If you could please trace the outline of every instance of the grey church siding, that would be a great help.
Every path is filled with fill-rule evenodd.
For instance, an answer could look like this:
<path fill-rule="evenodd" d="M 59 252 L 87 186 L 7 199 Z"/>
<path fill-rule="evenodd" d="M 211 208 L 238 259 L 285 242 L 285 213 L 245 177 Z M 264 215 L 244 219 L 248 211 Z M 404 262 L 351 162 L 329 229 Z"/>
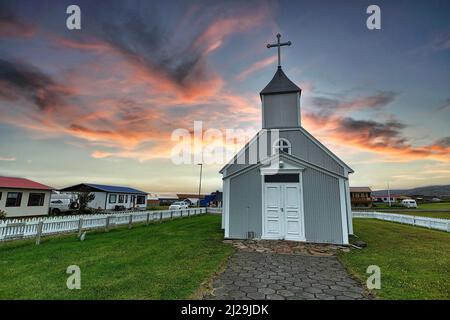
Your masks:
<path fill-rule="evenodd" d="M 339 192 L 339 184 L 338 179 L 308 167 L 303 173 L 303 180 L 302 184 L 303 188 L 304 214 L 305 232 L 306 240 L 312 242 L 325 242 L 341 244 L 343 240 L 342 233 L 342 222 Z M 243 239 L 247 238 L 247 231 L 254 231 L 257 238 L 261 238 L 262 234 L 262 220 L 263 218 L 261 176 L 259 168 L 254 168 L 242 174 L 230 179 L 230 199 L 229 238 Z"/>
<path fill-rule="evenodd" d="M 247 238 L 247 231 L 254 231 L 257 238 L 261 238 L 262 232 L 262 206 L 261 183 L 261 176 L 257 167 L 236 177 L 230 179 L 230 214 L 229 223 L 230 231 L 229 238 L 234 238 L 243 239 Z"/>
<path fill-rule="evenodd" d="M 303 173 L 305 225 L 305 235 L 307 241 L 314 242 L 342 243 L 342 221 L 340 207 L 339 184 L 338 179 L 315 170 L 308 168 Z"/>
<path fill-rule="evenodd" d="M 279 136 L 281 138 L 285 138 L 291 142 L 292 148 L 292 155 L 323 168 L 336 173 L 340 175 L 344 175 L 344 168 L 323 150 L 314 143 L 299 130 L 289 130 L 285 131 L 280 131 Z"/>
<path fill-rule="evenodd" d="M 300 110 L 297 108 L 293 108 L 290 106 L 298 104 L 298 93 L 289 93 L 291 94 L 277 95 L 270 95 L 264 96 L 264 104 L 271 107 L 264 108 L 264 119 L 263 128 L 272 128 L 293 127 L 298 126 L 300 116 L 298 112 Z"/>

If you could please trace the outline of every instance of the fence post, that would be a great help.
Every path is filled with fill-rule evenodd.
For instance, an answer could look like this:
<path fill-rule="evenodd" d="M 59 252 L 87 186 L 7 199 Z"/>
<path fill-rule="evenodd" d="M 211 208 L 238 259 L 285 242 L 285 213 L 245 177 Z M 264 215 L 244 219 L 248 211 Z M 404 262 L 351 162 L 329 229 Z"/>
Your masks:
<path fill-rule="evenodd" d="M 109 230 L 110 220 L 110 216 L 108 216 L 106 217 L 105 228 L 105 232 L 108 232 Z"/>
<path fill-rule="evenodd" d="M 132 225 L 132 218 L 133 218 L 132 214 L 130 214 L 129 219 L 129 227 L 127 228 L 131 229 Z"/>
<path fill-rule="evenodd" d="M 147 212 L 146 223 L 146 225 L 149 225 L 149 222 L 150 212 Z"/>
<path fill-rule="evenodd" d="M 170 214 L 170 218 L 172 221 L 173 217 L 173 212 L 171 209 Z"/>
<path fill-rule="evenodd" d="M 160 220 L 159 218 L 160 222 L 161 222 L 163 218 L 163 213 L 161 210 L 160 215 Z"/>
<path fill-rule="evenodd" d="M 187 209 L 188 213 L 188 218 L 190 215 L 190 209 Z M 194 208 L 194 210 L 195 210 L 195 209 Z"/>
<path fill-rule="evenodd" d="M 80 237 L 82 232 L 83 222 L 83 218 L 80 218 L 79 220 L 78 233 L 78 237 Z"/>
<path fill-rule="evenodd" d="M 39 245 L 40 243 L 41 236 L 43 227 L 43 221 L 40 221 L 38 224 L 37 228 L 36 241 L 36 245 Z"/>

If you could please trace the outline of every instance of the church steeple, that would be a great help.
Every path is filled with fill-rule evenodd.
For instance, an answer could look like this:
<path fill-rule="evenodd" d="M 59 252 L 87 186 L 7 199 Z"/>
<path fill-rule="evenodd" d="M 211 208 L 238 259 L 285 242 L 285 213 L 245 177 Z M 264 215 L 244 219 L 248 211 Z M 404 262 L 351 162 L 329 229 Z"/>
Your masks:
<path fill-rule="evenodd" d="M 268 84 L 260 93 L 260 95 L 277 94 L 286 93 L 301 92 L 301 89 L 287 77 L 280 66 L 277 70 L 273 78 Z"/>
<path fill-rule="evenodd" d="M 262 104 L 262 128 L 267 129 L 298 127 L 301 125 L 300 102 L 301 89 L 286 76 L 281 67 L 281 63 L 280 50 L 281 46 L 290 46 L 291 42 L 280 43 L 280 34 L 276 34 L 278 40 L 276 44 L 268 44 L 267 48 L 278 47 L 278 68 L 273 78 L 268 84 L 260 93 Z"/>

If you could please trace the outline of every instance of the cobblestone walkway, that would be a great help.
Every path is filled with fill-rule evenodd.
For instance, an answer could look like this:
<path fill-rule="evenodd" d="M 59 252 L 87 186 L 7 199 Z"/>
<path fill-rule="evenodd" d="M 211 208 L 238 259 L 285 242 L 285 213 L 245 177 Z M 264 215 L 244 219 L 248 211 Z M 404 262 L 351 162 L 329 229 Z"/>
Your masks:
<path fill-rule="evenodd" d="M 279 253 L 247 251 L 238 250 L 230 259 L 224 272 L 218 275 L 213 281 L 213 292 L 203 298 L 208 299 L 235 299 L 239 300 L 258 299 L 275 299 L 279 300 L 290 299 L 300 300 L 305 299 L 339 300 L 364 299 L 368 298 L 361 285 L 351 278 L 336 257 L 332 256 L 326 257 L 322 256 L 279 254 Z"/>

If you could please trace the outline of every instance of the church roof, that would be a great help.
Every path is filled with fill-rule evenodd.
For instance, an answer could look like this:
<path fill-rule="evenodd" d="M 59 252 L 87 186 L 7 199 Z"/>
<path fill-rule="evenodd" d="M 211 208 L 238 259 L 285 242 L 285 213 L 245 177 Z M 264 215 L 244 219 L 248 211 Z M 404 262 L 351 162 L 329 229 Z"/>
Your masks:
<path fill-rule="evenodd" d="M 260 92 L 260 95 L 264 95 L 282 93 L 301 92 L 301 89 L 290 80 L 283 71 L 279 66 L 274 76 L 267 86 Z"/>

